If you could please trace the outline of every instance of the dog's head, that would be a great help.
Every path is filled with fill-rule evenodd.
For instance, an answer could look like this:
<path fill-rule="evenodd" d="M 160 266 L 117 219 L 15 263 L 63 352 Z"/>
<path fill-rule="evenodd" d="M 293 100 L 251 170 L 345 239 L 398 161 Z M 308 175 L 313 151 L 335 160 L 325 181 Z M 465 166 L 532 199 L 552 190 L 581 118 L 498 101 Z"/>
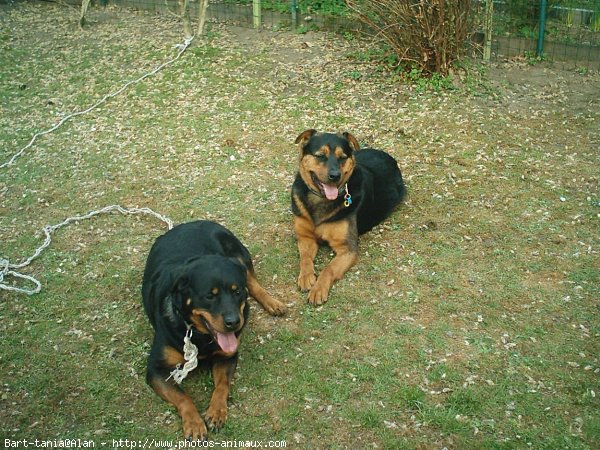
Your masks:
<path fill-rule="evenodd" d="M 172 289 L 171 299 L 174 308 L 182 314 L 186 322 L 191 324 L 201 334 L 211 335 L 224 353 L 233 355 L 237 350 L 239 342 L 238 337 L 247 320 L 249 307 L 247 302 L 248 294 L 246 280 L 246 267 L 239 261 L 226 257 L 213 255 L 192 259 L 185 264 L 175 278 Z"/>
<path fill-rule="evenodd" d="M 294 142 L 300 146 L 300 162 L 299 173 L 310 190 L 321 195 L 329 200 L 337 200 L 339 193 L 343 190 L 355 167 L 354 151 L 358 151 L 360 147 L 358 142 L 354 136 L 347 132 L 335 134 L 331 133 L 320 133 L 313 129 L 302 132 Z"/>

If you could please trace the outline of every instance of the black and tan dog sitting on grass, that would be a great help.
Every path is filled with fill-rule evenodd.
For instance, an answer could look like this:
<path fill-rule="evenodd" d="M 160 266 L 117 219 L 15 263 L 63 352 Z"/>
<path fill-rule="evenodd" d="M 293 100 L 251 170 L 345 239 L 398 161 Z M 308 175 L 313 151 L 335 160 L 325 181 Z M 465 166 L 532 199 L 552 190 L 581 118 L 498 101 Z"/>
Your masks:
<path fill-rule="evenodd" d="M 142 284 L 143 304 L 155 332 L 147 367 L 147 382 L 161 398 L 175 406 L 182 418 L 185 438 L 206 440 L 207 428 L 219 429 L 227 418 L 227 400 L 231 382 L 237 363 L 240 334 L 248 319 L 249 307 L 247 300 L 248 294 L 255 298 L 270 315 L 283 315 L 286 306 L 270 296 L 256 279 L 250 254 L 240 241 L 227 229 L 211 221 L 198 221 L 179 225 L 157 239 L 148 256 Z M 197 347 L 197 353 L 192 359 L 212 368 L 214 390 L 203 420 L 190 397 L 174 381 L 170 373 L 180 365 L 186 366 L 189 341 Z M 189 340 L 184 347 L 184 337 Z"/>
<path fill-rule="evenodd" d="M 405 192 L 402 176 L 395 159 L 383 151 L 372 149 L 361 150 L 356 138 L 349 133 L 338 134 L 321 133 L 311 129 L 305 131 L 298 136 L 295 143 L 300 145 L 300 160 L 299 169 L 292 187 L 292 211 L 294 215 L 294 228 L 298 244 L 300 260 L 299 288 L 304 291 L 310 291 L 308 299 L 311 304 L 318 305 L 326 302 L 329 291 L 334 282 L 340 279 L 357 261 L 358 236 L 368 231 L 384 220 L 403 199 Z M 321 243 L 328 244 L 336 255 L 317 278 L 314 267 L 314 259 Z"/>

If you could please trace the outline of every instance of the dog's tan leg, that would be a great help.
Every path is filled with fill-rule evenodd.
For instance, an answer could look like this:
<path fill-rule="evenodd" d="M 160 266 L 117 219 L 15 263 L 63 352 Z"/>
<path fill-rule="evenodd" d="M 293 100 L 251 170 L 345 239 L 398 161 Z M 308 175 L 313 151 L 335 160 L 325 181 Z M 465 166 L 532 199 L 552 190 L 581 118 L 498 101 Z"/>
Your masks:
<path fill-rule="evenodd" d="M 303 292 L 311 289 L 317 280 L 314 268 L 314 259 L 318 250 L 318 244 L 313 223 L 303 217 L 294 216 L 294 228 L 298 245 L 300 260 L 300 270 L 298 278 L 298 286 Z"/>
<path fill-rule="evenodd" d="M 325 303 L 330 289 L 334 282 L 342 278 L 345 273 L 358 261 L 357 250 L 357 233 L 352 223 L 347 221 L 342 221 L 330 224 L 320 225 L 319 231 L 323 239 L 327 241 L 336 255 L 325 269 L 322 270 L 316 282 L 310 291 L 308 300 L 313 305 L 319 305 Z"/>
<path fill-rule="evenodd" d="M 164 380 L 161 376 L 156 376 L 149 380 L 149 384 L 161 398 L 176 407 L 182 419 L 183 425 L 184 435 L 186 439 L 199 440 L 206 440 L 207 429 L 205 424 L 194 404 L 191 398 L 178 387 L 169 382 Z"/>
<path fill-rule="evenodd" d="M 213 364 L 212 370 L 214 386 L 215 386 L 208 408 L 205 414 L 205 418 L 208 426 L 212 431 L 221 428 L 224 424 L 227 418 L 227 401 L 230 388 L 230 384 L 236 365 L 237 357 L 229 359 L 222 361 L 218 361 Z"/>
<path fill-rule="evenodd" d="M 265 289 L 259 284 L 253 271 L 249 270 L 248 269 L 246 278 L 248 289 L 250 294 L 271 316 L 280 316 L 286 313 L 286 306 L 281 302 L 271 297 Z"/>

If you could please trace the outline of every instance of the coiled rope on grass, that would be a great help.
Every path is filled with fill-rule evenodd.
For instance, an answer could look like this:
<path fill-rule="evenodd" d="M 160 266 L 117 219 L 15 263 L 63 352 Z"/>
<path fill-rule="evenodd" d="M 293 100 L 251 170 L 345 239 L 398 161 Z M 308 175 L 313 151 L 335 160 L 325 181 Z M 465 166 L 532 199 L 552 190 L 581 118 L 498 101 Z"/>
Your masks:
<path fill-rule="evenodd" d="M 30 295 L 40 292 L 42 286 L 39 280 L 32 276 L 17 271 L 29 265 L 35 259 L 51 244 L 53 232 L 72 223 L 92 218 L 97 215 L 110 213 L 115 211 L 125 215 L 140 214 L 151 215 L 165 223 L 170 231 L 173 227 L 173 222 L 167 217 L 156 212 L 149 208 L 143 207 L 126 208 L 119 205 L 111 205 L 100 209 L 94 210 L 82 215 L 70 217 L 57 224 L 44 226 L 42 230 L 45 235 L 44 243 L 38 247 L 32 255 L 19 263 L 11 263 L 8 259 L 0 257 L 0 290 L 14 291 Z M 28 149 L 33 146 L 38 137 L 48 134 L 56 130 L 66 122 L 75 117 L 89 113 L 110 99 L 120 94 L 132 85 L 138 83 L 155 74 L 167 66 L 178 60 L 192 42 L 193 37 L 187 39 L 181 44 L 175 46 L 179 51 L 175 57 L 163 63 L 150 72 L 126 83 L 116 91 L 106 95 L 87 109 L 67 115 L 51 128 L 35 134 L 27 145 L 22 148 L 7 161 L 0 165 L 1 170 L 11 165 Z M 10 276 L 33 283 L 35 287 L 31 289 L 19 287 L 5 283 L 5 277 Z"/>
<path fill-rule="evenodd" d="M 152 215 L 166 224 L 169 230 L 173 228 L 173 222 L 168 218 L 156 212 L 149 208 L 125 208 L 119 205 L 111 205 L 100 209 L 91 211 L 86 214 L 70 217 L 55 225 L 48 225 L 42 228 L 45 235 L 45 239 L 43 244 L 39 246 L 31 256 L 19 263 L 10 263 L 9 260 L 0 258 L 0 289 L 9 290 L 32 295 L 41 291 L 41 284 L 36 278 L 15 271 L 15 269 L 21 269 L 27 266 L 43 252 L 50 244 L 52 240 L 52 235 L 55 231 L 72 223 L 92 218 L 97 215 L 110 213 L 116 211 L 124 215 L 143 214 Z M 35 288 L 31 289 L 21 288 L 4 283 L 4 279 L 6 275 L 10 275 L 14 277 L 26 280 L 35 284 Z"/>

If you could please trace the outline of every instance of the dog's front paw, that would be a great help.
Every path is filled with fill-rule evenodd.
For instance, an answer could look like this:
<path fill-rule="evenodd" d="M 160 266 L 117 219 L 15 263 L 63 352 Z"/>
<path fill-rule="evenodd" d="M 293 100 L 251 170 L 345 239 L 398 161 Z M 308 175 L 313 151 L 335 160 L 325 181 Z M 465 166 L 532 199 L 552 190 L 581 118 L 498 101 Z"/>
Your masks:
<path fill-rule="evenodd" d="M 187 440 L 196 441 L 205 441 L 207 437 L 207 429 L 206 425 L 204 421 L 200 416 L 196 410 L 182 417 L 184 436 Z"/>
<path fill-rule="evenodd" d="M 207 424 L 210 430 L 214 431 L 220 429 L 224 424 L 227 418 L 227 406 L 214 406 L 211 404 L 207 410 L 204 416 Z"/>
<path fill-rule="evenodd" d="M 322 283 L 317 282 L 312 288 L 309 293 L 308 300 L 309 303 L 314 306 L 318 306 L 324 304 L 327 300 L 329 290 L 329 286 Z"/>
<path fill-rule="evenodd" d="M 305 291 L 309 291 L 314 285 L 317 279 L 316 274 L 313 272 L 307 273 L 303 273 L 301 272 L 298 278 L 298 285 L 300 289 L 304 292 Z"/>
<path fill-rule="evenodd" d="M 277 300 L 273 299 L 271 299 L 272 301 L 268 304 L 264 306 L 264 307 L 268 314 L 272 315 L 273 316 L 280 316 L 284 315 L 287 311 L 287 307 L 281 302 Z"/>

